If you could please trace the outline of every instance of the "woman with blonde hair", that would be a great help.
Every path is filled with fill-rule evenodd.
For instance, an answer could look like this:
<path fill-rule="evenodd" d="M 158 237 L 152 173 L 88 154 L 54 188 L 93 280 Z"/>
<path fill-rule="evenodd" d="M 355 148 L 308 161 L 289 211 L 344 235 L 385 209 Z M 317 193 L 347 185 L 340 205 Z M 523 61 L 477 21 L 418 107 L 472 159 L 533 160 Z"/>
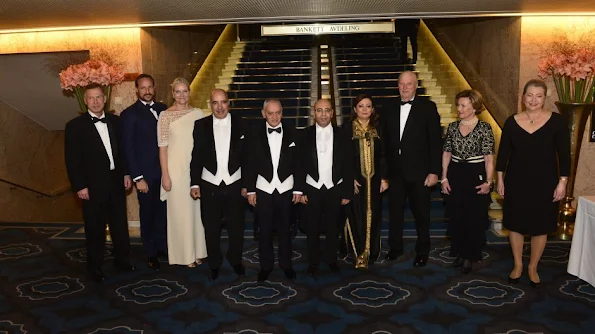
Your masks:
<path fill-rule="evenodd" d="M 527 82 L 523 90 L 522 100 L 525 110 L 510 116 L 504 125 L 498 155 L 496 167 L 498 175 L 498 193 L 504 198 L 503 215 L 503 226 L 510 230 L 509 239 L 514 259 L 514 267 L 508 278 L 509 283 L 514 284 L 518 283 L 523 271 L 523 254 L 524 235 L 531 236 L 530 258 L 528 266 L 528 275 L 532 288 L 538 288 L 541 282 L 536 269 L 545 247 L 548 233 L 557 231 L 557 220 L 560 200 L 565 196 L 570 167 L 570 140 L 567 123 L 561 115 L 544 109 L 548 86 L 542 80 L 534 79 Z"/>
<path fill-rule="evenodd" d="M 194 267 L 204 259 L 207 255 L 204 229 L 201 218 L 200 199 L 195 200 L 189 195 L 190 177 L 190 164 L 193 145 L 193 133 L 195 121 L 206 116 L 202 110 L 189 105 L 190 90 L 188 81 L 183 78 L 176 78 L 171 85 L 174 102 L 172 106 L 161 113 L 158 123 L 158 138 L 159 154 L 162 173 L 162 182 L 161 197 L 162 201 L 167 200 L 167 235 L 169 263 Z"/>

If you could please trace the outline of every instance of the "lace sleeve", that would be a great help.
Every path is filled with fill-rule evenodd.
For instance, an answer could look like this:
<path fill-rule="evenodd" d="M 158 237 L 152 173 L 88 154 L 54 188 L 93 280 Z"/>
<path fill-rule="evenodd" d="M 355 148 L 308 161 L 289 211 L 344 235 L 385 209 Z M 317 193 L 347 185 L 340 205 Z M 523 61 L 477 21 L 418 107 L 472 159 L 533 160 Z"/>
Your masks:
<path fill-rule="evenodd" d="M 158 147 L 168 147 L 169 130 L 169 126 L 172 120 L 172 116 L 170 112 L 165 111 L 160 114 L 157 125 L 158 139 Z"/>

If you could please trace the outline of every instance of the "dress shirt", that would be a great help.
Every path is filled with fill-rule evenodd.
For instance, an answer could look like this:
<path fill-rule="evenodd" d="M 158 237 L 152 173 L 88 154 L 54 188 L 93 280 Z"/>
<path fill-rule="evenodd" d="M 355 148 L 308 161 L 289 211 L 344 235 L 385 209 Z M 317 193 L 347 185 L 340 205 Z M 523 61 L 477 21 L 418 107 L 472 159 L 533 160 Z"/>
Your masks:
<path fill-rule="evenodd" d="M 406 124 L 407 121 L 412 107 L 412 103 L 408 103 L 400 106 L 400 139 L 401 141 L 403 135 Z M 410 100 L 410 101 L 414 101 L 415 96 L 413 96 Z M 400 155 L 401 151 L 399 148 L 399 153 Z"/>
<path fill-rule="evenodd" d="M 160 119 L 159 118 L 157 112 L 151 107 L 154 105 L 154 101 L 148 102 L 138 99 L 144 106 L 149 106 L 150 108 L 151 113 L 152 113 L 156 120 Z M 139 175 L 133 179 L 133 182 L 137 182 L 143 179 L 144 177 L 143 175 Z"/>
<path fill-rule="evenodd" d="M 105 149 L 110 161 L 110 170 L 115 170 L 115 164 L 111 145 L 109 132 L 107 124 L 102 122 L 95 122 L 94 125 L 98 132 L 103 143 Z M 91 111 L 88 111 L 89 115 L 94 118 L 97 118 Z M 101 119 L 105 118 L 105 113 L 104 112 L 101 117 L 97 117 Z"/>
<path fill-rule="evenodd" d="M 330 124 L 324 128 L 316 124 L 316 146 L 318 162 L 318 170 L 319 178 L 317 182 L 308 174 L 306 178 L 306 183 L 319 190 L 324 185 L 327 189 L 331 189 L 334 185 L 332 178 L 333 156 L 333 128 Z M 343 182 L 340 179 L 338 183 Z"/>
<path fill-rule="evenodd" d="M 256 188 L 271 195 L 276 189 L 279 194 L 282 194 L 293 188 L 294 184 L 294 179 L 293 175 L 288 176 L 282 183 L 278 176 L 278 170 L 283 140 L 283 129 L 281 133 L 275 132 L 269 132 L 269 129 L 283 128 L 281 124 L 274 128 L 267 123 L 266 124 L 266 130 L 272 163 L 273 171 L 273 177 L 270 183 L 265 178 L 260 175 L 257 176 L 256 184 Z M 302 194 L 302 193 L 294 190 L 293 194 Z M 254 194 L 254 192 L 250 192 L 249 194 Z"/>
<path fill-rule="evenodd" d="M 154 105 L 154 101 L 148 102 L 142 101 L 144 100 L 138 100 L 146 106 L 149 106 L 150 108 L 151 113 L 152 113 L 156 120 L 158 120 L 159 117 L 157 113 L 152 107 Z"/>
<path fill-rule="evenodd" d="M 222 181 L 228 186 L 241 179 L 241 167 L 232 175 L 229 174 L 229 166 L 228 168 L 231 139 L 231 116 L 229 113 L 224 119 L 218 119 L 213 114 L 213 131 L 215 146 L 217 165 L 217 170 L 215 176 L 204 167 L 202 171 L 201 178 L 206 181 L 215 185 L 220 185 Z"/>

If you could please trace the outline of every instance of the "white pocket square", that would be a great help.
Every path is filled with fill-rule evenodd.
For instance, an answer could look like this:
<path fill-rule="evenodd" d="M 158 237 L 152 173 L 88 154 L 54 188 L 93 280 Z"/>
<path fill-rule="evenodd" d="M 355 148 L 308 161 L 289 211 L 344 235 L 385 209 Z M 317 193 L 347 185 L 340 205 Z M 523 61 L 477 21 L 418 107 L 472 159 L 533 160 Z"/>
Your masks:
<path fill-rule="evenodd" d="M 287 147 L 295 147 L 296 146 L 295 142 L 293 142 Z"/>
<path fill-rule="evenodd" d="M 240 139 L 244 139 L 244 135 L 241 135 Z"/>

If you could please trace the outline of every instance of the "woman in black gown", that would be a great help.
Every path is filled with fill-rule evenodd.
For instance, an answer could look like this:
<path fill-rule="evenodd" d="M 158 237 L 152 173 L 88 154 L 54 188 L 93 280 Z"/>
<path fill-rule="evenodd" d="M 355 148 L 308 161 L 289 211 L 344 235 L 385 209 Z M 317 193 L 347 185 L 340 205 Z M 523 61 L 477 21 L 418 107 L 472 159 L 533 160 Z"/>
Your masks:
<path fill-rule="evenodd" d="M 490 191 L 494 174 L 494 138 L 491 126 L 487 123 L 479 120 L 476 115 L 484 111 L 482 95 L 474 90 L 465 90 L 456 95 L 455 101 L 460 120 L 449 124 L 443 148 L 441 189 L 446 196 L 447 211 L 450 222 L 451 242 L 451 253 L 456 254 L 457 258 L 453 263 L 452 267 L 460 267 L 463 274 L 469 273 L 472 268 L 472 263 L 482 260 L 481 250 L 485 240 L 485 230 L 488 223 L 488 209 L 490 201 Z"/>
<path fill-rule="evenodd" d="M 384 153 L 382 128 L 378 125 L 378 116 L 374 109 L 373 101 L 370 96 L 363 94 L 355 97 L 351 118 L 352 122 L 344 125 L 345 129 L 351 133 L 354 156 L 353 163 L 355 167 L 354 196 L 347 209 L 348 220 L 346 226 L 348 239 L 356 257 L 355 267 L 363 269 L 376 261 L 380 253 L 381 193 L 388 189 L 387 170 Z"/>
<path fill-rule="evenodd" d="M 557 220 L 560 201 L 565 195 L 570 166 L 570 141 L 566 120 L 559 114 L 544 110 L 547 88 L 545 82 L 533 78 L 525 85 L 522 99 L 526 110 L 509 117 L 506 122 L 503 129 L 496 167 L 498 175 L 498 192 L 504 199 L 503 216 L 503 226 L 510 230 L 509 238 L 514 259 L 514 268 L 509 276 L 509 283 L 517 284 L 523 270 L 522 256 L 524 235 L 531 235 L 531 253 L 528 268 L 528 274 L 532 288 L 537 288 L 540 283 L 537 266 L 544 250 L 548 233 L 557 231 Z"/>

